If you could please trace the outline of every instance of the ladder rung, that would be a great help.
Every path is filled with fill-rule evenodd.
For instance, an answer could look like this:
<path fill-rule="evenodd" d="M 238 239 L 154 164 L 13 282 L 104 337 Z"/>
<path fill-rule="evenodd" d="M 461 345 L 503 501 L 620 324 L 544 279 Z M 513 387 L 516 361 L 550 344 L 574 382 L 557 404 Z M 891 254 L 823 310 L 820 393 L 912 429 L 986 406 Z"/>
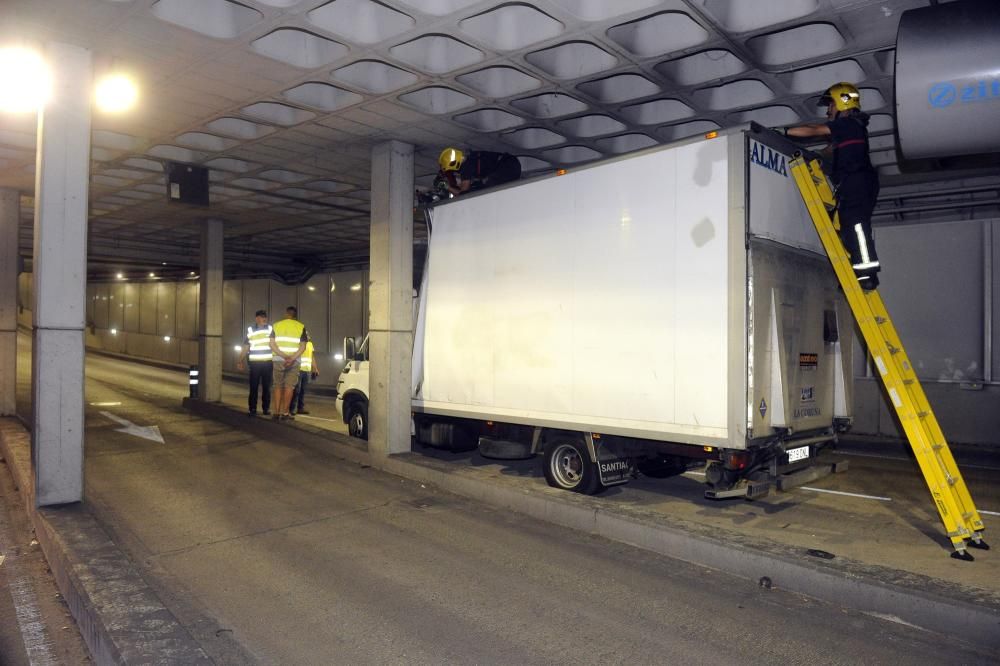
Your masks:
<path fill-rule="evenodd" d="M 874 321 L 878 324 L 884 324 L 888 322 L 889 321 L 885 318 L 880 316 L 876 316 Z"/>
<path fill-rule="evenodd" d="M 922 419 L 927 417 L 930 415 L 929 412 L 925 411 L 919 411 L 921 412 L 917 412 L 917 416 Z"/>

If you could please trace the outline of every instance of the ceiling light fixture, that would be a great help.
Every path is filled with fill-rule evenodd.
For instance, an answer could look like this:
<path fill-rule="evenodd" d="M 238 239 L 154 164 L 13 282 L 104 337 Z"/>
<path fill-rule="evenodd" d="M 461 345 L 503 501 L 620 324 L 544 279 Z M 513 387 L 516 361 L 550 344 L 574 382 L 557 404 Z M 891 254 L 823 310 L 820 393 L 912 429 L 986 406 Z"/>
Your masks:
<path fill-rule="evenodd" d="M 95 91 L 95 102 L 98 109 L 106 113 L 121 113 L 129 110 L 134 107 L 138 99 L 138 88 L 132 79 L 123 74 L 113 74 L 103 78 L 97 85 Z"/>
<path fill-rule="evenodd" d="M 51 75 L 48 67 L 39 53 L 19 47 L 0 48 L 0 111 L 15 113 L 29 113 L 38 111 L 51 96 Z"/>

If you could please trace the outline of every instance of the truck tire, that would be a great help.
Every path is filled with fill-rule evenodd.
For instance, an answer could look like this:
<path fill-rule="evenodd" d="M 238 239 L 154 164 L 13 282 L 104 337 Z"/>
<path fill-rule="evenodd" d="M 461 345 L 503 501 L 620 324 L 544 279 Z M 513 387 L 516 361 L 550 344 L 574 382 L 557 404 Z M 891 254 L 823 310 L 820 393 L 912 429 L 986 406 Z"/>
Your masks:
<path fill-rule="evenodd" d="M 595 494 L 603 490 L 596 464 L 590 461 L 589 454 L 583 442 L 568 438 L 558 438 L 546 444 L 543 460 L 543 472 L 548 484 L 553 487 L 589 495 Z"/>
<path fill-rule="evenodd" d="M 368 424 L 367 405 L 362 402 L 355 402 L 350 409 L 348 420 L 349 434 L 360 439 L 367 440 L 368 434 Z"/>

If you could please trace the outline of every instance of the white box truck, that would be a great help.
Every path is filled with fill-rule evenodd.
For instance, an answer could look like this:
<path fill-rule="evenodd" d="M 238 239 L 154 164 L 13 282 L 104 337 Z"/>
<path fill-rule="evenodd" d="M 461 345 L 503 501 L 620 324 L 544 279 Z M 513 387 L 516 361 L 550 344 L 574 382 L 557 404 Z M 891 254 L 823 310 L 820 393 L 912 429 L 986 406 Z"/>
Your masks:
<path fill-rule="evenodd" d="M 693 460 L 705 461 L 709 497 L 756 496 L 766 493 L 781 473 L 809 466 L 818 449 L 850 424 L 853 321 L 787 165 L 796 147 L 772 131 L 742 127 L 447 201 L 428 211 L 432 227 L 414 329 L 412 404 L 417 444 L 457 448 L 478 446 L 485 456 L 514 457 L 542 454 L 544 475 L 551 486 L 592 494 L 641 473 L 656 477 L 679 473 Z M 338 384 L 337 406 L 355 436 L 366 436 L 368 379 L 364 348 L 347 342 L 348 362 Z"/>

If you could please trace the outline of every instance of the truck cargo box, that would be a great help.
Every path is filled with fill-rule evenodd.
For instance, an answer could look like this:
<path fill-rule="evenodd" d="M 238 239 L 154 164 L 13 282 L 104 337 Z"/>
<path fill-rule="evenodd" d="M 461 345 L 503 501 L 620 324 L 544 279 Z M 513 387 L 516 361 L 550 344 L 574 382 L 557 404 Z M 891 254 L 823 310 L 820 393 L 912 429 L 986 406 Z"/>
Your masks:
<path fill-rule="evenodd" d="M 412 396 L 414 412 L 634 437 L 646 440 L 738 449 L 833 428 L 837 419 L 849 420 L 852 320 L 787 166 L 794 147 L 776 135 L 739 128 L 711 138 L 699 138 L 476 195 L 468 195 L 432 208 L 432 230 L 415 331 Z"/>

